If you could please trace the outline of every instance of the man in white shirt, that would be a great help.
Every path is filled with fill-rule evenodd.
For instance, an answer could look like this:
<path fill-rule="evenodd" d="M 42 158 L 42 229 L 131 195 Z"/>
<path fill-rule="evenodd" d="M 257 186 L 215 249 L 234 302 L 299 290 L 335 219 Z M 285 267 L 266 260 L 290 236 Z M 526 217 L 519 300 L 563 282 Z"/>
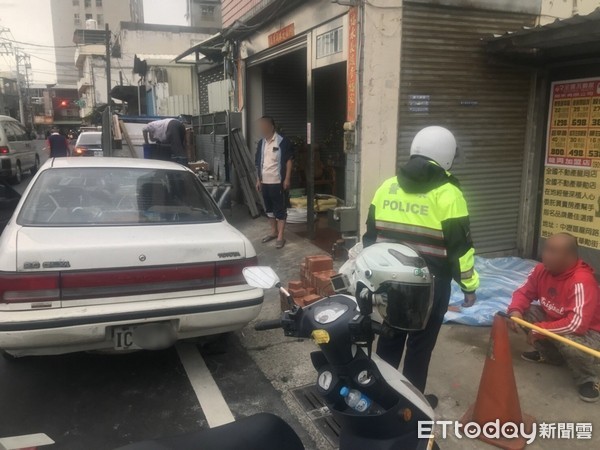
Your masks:
<path fill-rule="evenodd" d="M 171 152 L 169 156 L 175 156 L 181 158 L 187 158 L 185 147 L 185 125 L 177 119 L 169 118 L 150 122 L 142 129 L 145 143 L 149 143 L 149 140 L 162 144 L 166 144 L 170 146 Z"/>
<path fill-rule="evenodd" d="M 264 115 L 259 121 L 260 132 L 263 138 L 258 143 L 255 160 L 258 176 L 256 189 L 262 193 L 265 205 L 265 211 L 269 220 L 271 229 L 270 233 L 262 239 L 263 244 L 276 239 L 276 248 L 281 249 L 285 244 L 284 233 L 287 216 L 287 192 L 290 188 L 293 159 L 293 151 L 291 143 L 288 139 L 278 134 L 275 130 L 275 122 L 273 118 Z"/>

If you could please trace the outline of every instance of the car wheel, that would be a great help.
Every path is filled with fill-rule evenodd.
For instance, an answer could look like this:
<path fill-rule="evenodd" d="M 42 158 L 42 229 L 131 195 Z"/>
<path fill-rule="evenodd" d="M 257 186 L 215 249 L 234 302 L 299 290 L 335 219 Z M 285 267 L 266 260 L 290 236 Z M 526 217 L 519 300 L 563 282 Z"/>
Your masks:
<path fill-rule="evenodd" d="M 40 160 L 39 155 L 36 154 L 35 157 L 34 167 L 33 165 L 30 170 L 30 174 L 33 175 L 38 171 L 40 164 Z"/>
<path fill-rule="evenodd" d="M 16 172 L 14 176 L 12 177 L 11 182 L 13 184 L 19 184 L 22 182 L 23 178 L 23 173 L 20 161 L 17 161 L 16 166 Z"/>

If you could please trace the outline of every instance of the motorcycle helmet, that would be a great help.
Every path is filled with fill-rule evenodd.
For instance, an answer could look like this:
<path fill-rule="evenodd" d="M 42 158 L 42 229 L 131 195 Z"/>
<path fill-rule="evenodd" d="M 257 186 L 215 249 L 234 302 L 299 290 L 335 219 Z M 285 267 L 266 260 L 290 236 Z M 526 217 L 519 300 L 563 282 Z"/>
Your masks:
<path fill-rule="evenodd" d="M 448 129 L 438 126 L 429 126 L 419 131 L 413 139 L 410 150 L 410 155 L 420 155 L 428 158 L 436 162 L 445 170 L 449 170 L 453 163 L 456 153 L 457 144 L 454 135 Z"/>
<path fill-rule="evenodd" d="M 425 261 L 418 253 L 407 245 L 394 243 L 376 243 L 363 250 L 357 257 L 353 277 L 356 283 L 356 293 L 360 293 L 362 289 L 367 288 L 373 295 L 373 306 L 385 323 L 391 327 L 408 331 L 424 330 L 430 315 L 433 303 L 433 280 Z"/>

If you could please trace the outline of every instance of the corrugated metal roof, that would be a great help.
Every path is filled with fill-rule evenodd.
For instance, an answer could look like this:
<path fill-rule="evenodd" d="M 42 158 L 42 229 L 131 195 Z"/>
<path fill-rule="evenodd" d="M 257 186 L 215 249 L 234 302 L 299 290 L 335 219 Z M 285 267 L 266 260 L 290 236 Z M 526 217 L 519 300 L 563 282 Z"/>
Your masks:
<path fill-rule="evenodd" d="M 508 31 L 503 34 L 490 36 L 485 38 L 488 52 L 520 59 L 527 60 L 532 64 L 542 62 L 600 56 L 600 8 L 587 15 L 575 15 L 566 19 L 558 19 L 551 23 L 542 26 L 526 27 L 516 31 Z"/>
<path fill-rule="evenodd" d="M 544 25 L 540 25 L 533 27 L 522 27 L 522 29 L 515 31 L 508 31 L 503 34 L 497 34 L 485 39 L 491 41 L 498 41 L 525 35 L 530 35 L 533 33 L 539 33 L 554 32 L 555 30 L 559 30 L 566 27 L 570 27 L 591 22 L 600 22 L 600 6 L 594 10 L 594 11 L 587 15 L 579 15 L 577 14 L 569 18 L 563 19 L 557 19 L 553 22 Z"/>

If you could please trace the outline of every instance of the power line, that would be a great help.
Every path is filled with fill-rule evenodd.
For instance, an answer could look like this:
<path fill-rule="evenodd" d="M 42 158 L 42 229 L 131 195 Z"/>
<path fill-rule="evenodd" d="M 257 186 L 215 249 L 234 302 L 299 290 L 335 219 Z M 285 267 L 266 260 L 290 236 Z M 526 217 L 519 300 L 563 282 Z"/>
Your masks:
<path fill-rule="evenodd" d="M 46 48 L 52 48 L 54 49 L 59 48 L 74 48 L 78 47 L 76 45 L 62 46 L 47 45 L 34 43 L 27 42 L 15 40 L 14 37 L 11 32 L 13 39 L 9 39 L 4 37 L 1 37 L 0 39 L 13 43 L 22 45 L 26 45 L 35 47 Z"/>

